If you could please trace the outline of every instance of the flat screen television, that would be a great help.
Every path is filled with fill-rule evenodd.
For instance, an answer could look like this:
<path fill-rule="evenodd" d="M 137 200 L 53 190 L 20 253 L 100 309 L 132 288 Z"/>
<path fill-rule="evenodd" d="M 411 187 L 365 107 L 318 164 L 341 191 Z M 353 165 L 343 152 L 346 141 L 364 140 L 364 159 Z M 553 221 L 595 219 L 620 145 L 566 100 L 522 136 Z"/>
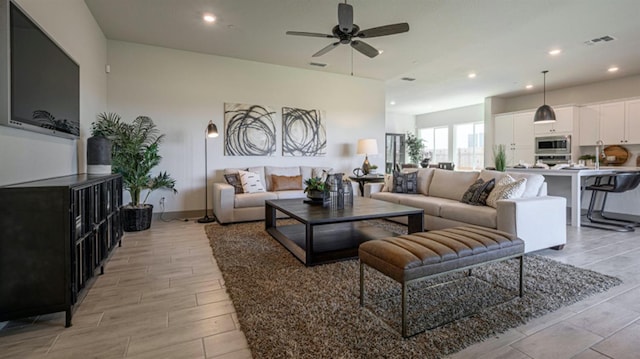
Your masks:
<path fill-rule="evenodd" d="M 68 138 L 77 138 L 79 134 L 79 65 L 16 4 L 9 0 L 0 0 L 0 77 L 2 89 L 0 89 L 0 125 L 8 126 Z"/>

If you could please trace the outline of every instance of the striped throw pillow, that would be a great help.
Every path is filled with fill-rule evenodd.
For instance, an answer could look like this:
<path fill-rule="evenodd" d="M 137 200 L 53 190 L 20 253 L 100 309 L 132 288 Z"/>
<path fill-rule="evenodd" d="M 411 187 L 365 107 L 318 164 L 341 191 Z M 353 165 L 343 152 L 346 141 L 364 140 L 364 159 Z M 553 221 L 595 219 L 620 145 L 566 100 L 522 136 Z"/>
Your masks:
<path fill-rule="evenodd" d="M 241 171 L 238 171 L 240 179 L 244 193 L 253 193 L 266 192 L 264 187 L 260 179 L 259 174 L 252 172 L 239 170 Z"/>

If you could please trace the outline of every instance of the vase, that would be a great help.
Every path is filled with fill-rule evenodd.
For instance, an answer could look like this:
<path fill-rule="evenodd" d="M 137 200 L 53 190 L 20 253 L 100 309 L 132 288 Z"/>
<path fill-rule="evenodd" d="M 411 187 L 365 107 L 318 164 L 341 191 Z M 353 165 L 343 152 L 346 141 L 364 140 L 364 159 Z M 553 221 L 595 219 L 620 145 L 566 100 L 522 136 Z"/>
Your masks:
<path fill-rule="evenodd" d="M 316 200 L 318 201 L 323 200 L 324 196 L 324 192 L 319 190 L 311 190 L 307 192 L 307 197 L 312 200 Z"/>
<path fill-rule="evenodd" d="M 110 140 L 104 137 L 98 136 L 94 136 L 87 139 L 87 174 L 111 174 L 112 170 L 111 167 L 111 152 L 112 144 Z"/>
<path fill-rule="evenodd" d="M 429 165 L 430 159 L 426 158 L 424 158 L 420 163 L 420 164 L 422 168 L 427 168 Z"/>

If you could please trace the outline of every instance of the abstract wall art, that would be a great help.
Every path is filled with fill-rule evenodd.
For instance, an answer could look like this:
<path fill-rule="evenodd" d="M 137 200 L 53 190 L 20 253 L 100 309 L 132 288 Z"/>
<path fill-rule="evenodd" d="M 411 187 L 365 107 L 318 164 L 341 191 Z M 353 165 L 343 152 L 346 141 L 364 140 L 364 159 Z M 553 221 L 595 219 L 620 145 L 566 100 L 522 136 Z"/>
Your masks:
<path fill-rule="evenodd" d="M 225 117 L 225 150 L 224 152 L 226 156 L 271 156 L 275 154 L 276 150 L 276 132 L 274 120 L 275 111 L 268 107 L 264 106 L 233 103 L 225 103 L 224 107 Z"/>
<path fill-rule="evenodd" d="M 282 107 L 282 133 L 283 137 L 282 144 L 282 150 L 283 156 L 325 156 L 327 147 L 326 134 L 326 130 L 323 122 L 324 116 L 324 111 L 314 109 L 310 110 L 296 108 Z"/>

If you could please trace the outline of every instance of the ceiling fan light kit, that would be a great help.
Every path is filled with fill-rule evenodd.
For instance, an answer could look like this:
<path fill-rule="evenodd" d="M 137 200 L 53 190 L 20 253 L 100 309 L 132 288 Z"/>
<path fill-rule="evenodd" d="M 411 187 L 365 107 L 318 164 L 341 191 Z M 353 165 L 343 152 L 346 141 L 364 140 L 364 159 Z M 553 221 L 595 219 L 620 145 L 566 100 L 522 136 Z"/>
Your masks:
<path fill-rule="evenodd" d="M 338 41 L 331 43 L 312 55 L 312 57 L 318 57 L 323 55 L 332 50 L 341 44 L 348 44 L 354 49 L 372 59 L 381 53 L 370 45 L 358 39 L 361 38 L 370 38 L 391 35 L 410 31 L 408 23 L 398 23 L 376 27 L 360 31 L 359 26 L 353 23 L 353 6 L 346 3 L 338 3 L 338 25 L 334 26 L 331 35 L 327 34 L 309 32 L 293 31 L 287 31 L 286 35 L 328 38 L 338 39 Z"/>
<path fill-rule="evenodd" d="M 556 121 L 555 111 L 548 105 L 546 103 L 546 74 L 549 71 L 547 70 L 542 71 L 544 80 L 543 85 L 543 105 L 538 108 L 535 113 L 534 118 L 534 124 L 552 123 Z"/>

